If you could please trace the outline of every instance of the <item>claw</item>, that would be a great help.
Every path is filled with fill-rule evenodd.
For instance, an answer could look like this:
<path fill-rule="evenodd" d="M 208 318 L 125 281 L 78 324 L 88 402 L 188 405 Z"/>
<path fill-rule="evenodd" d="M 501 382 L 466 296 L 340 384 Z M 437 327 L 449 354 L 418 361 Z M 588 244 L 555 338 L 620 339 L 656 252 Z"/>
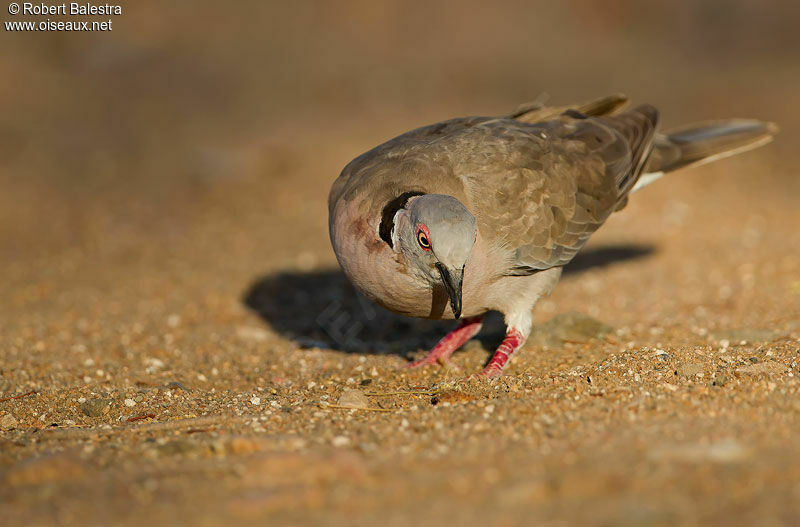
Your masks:
<path fill-rule="evenodd" d="M 424 358 L 407 364 L 402 367 L 406 369 L 414 368 L 422 366 L 439 364 L 456 369 L 461 369 L 448 360 L 452 354 L 479 331 L 482 326 L 482 316 L 475 317 L 463 319 L 459 326 L 439 341 L 429 353 Z"/>
<path fill-rule="evenodd" d="M 437 360 L 428 360 L 427 355 L 425 358 L 402 365 L 400 369 L 411 369 L 436 364 Z"/>
<path fill-rule="evenodd" d="M 477 374 L 478 377 L 483 378 L 497 378 L 501 377 L 503 372 L 501 369 L 493 368 L 485 368 L 481 373 Z"/>
<path fill-rule="evenodd" d="M 464 380 L 468 381 L 490 379 L 498 378 L 502 376 L 502 371 L 495 368 L 486 368 L 478 373 L 471 374 L 464 378 Z"/>
<path fill-rule="evenodd" d="M 460 371 L 462 368 L 450 360 L 443 357 L 434 358 L 432 359 L 427 356 L 425 358 L 406 364 L 401 367 L 404 369 L 409 369 L 427 366 L 439 365 L 451 369 Z"/>
<path fill-rule="evenodd" d="M 506 337 L 497 349 L 488 364 L 478 376 L 484 378 L 497 378 L 501 376 L 505 366 L 511 355 L 523 345 L 526 339 L 526 335 L 514 328 L 510 327 L 507 330 Z"/>

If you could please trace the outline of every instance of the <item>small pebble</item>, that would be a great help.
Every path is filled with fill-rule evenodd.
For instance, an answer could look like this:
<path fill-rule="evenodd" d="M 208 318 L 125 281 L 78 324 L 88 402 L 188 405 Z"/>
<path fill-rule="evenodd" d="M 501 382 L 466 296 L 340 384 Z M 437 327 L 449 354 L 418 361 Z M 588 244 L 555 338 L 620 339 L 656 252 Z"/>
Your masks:
<path fill-rule="evenodd" d="M 124 405 L 128 407 L 131 407 L 136 406 L 137 402 L 130 398 L 126 398 L 124 401 Z"/>
<path fill-rule="evenodd" d="M 449 391 L 445 391 L 433 396 L 430 404 L 435 405 L 439 404 L 446 405 L 464 403 L 476 400 L 476 399 L 473 395 L 460 391 L 453 390 Z"/>
<path fill-rule="evenodd" d="M 348 437 L 339 435 L 334 437 L 331 442 L 333 446 L 338 448 L 341 447 L 345 447 L 349 445 L 350 445 L 350 440 Z"/>
<path fill-rule="evenodd" d="M 149 371 L 150 369 L 154 370 L 164 368 L 165 364 L 163 361 L 157 358 L 148 358 L 144 361 Z"/>
<path fill-rule="evenodd" d="M 256 406 L 260 405 L 261 401 L 260 397 L 254 396 L 252 398 L 251 396 L 250 403 L 255 406 Z"/>
<path fill-rule="evenodd" d="M 0 420 L 0 430 L 11 430 L 16 428 L 18 424 L 17 419 L 13 415 L 9 414 L 5 414 Z"/>
<path fill-rule="evenodd" d="M 350 408 L 366 408 L 370 406 L 370 403 L 368 398 L 362 390 L 348 389 L 343 392 L 338 401 L 338 405 Z"/>
<path fill-rule="evenodd" d="M 684 363 L 679 365 L 676 371 L 677 375 L 687 378 L 693 377 L 702 372 L 703 368 L 703 363 L 693 363 Z"/>
<path fill-rule="evenodd" d="M 100 417 L 109 412 L 110 406 L 110 401 L 103 399 L 89 399 L 80 404 L 81 412 L 90 417 Z"/>

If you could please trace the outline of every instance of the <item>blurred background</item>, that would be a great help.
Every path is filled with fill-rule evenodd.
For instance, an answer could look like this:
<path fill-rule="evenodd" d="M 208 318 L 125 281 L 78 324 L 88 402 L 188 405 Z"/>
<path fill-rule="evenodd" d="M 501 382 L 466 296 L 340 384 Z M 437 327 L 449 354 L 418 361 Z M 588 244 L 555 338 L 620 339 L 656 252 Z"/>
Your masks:
<path fill-rule="evenodd" d="M 125 1 L 109 33 L 0 32 L 0 396 L 37 390 L 39 395 L 2 403 L 0 428 L 18 428 L 0 440 L 0 498 L 13 496 L 21 524 L 27 511 L 82 525 L 85 514 L 105 514 L 95 524 L 136 525 L 137 515 L 160 509 L 163 518 L 211 526 L 208 511 L 248 518 L 339 507 L 347 526 L 360 506 L 374 511 L 374 518 L 408 526 L 422 497 L 440 517 L 499 523 L 498 502 L 527 519 L 532 506 L 551 520 L 566 512 L 587 526 L 608 517 L 610 525 L 691 525 L 696 517 L 722 519 L 721 524 L 783 525 L 791 506 L 798 519 L 797 408 L 795 362 L 800 300 L 800 150 L 800 2 L 784 0 L 563 1 L 316 1 Z M 434 344 L 443 329 L 411 321 L 362 330 L 365 356 L 347 354 L 326 338 L 319 318 L 336 308 L 362 311 L 338 270 L 327 236 L 327 196 L 331 183 L 351 158 L 410 128 L 457 116 L 504 114 L 535 98 L 563 105 L 617 92 L 660 108 L 664 129 L 697 120 L 742 117 L 776 121 L 783 132 L 767 147 L 664 179 L 638 195 L 591 240 L 588 250 L 613 257 L 579 265 L 535 311 L 538 324 L 570 310 L 600 319 L 618 330 L 619 339 L 543 352 L 536 342 L 514 359 L 502 390 L 475 388 L 447 413 L 421 399 L 387 399 L 391 413 L 322 413 L 317 403 L 359 380 L 371 389 L 400 390 L 441 380 L 444 370 L 399 373 L 400 358 L 371 352 L 409 354 Z M 769 349 L 711 350 L 713 331 L 734 329 L 731 348 L 746 335 L 779 340 Z M 152 411 L 145 423 L 213 416 L 190 436 L 125 420 Z M 491 340 L 455 356 L 476 372 L 488 355 Z M 745 362 L 754 368 L 772 352 L 772 378 L 746 372 L 720 389 Z M 49 422 L 81 429 L 48 443 L 37 430 Z M 581 398 L 575 370 L 591 376 L 602 396 Z M 36 472 L 35 457 L 74 447 Z M 100 412 L 79 405 L 80 399 L 114 401 Z M 259 318 L 250 312 L 253 297 L 266 305 Z M 173 380 L 195 389 L 191 392 L 162 387 Z M 239 416 L 265 412 L 252 427 Z M 44 18 L 9 15 L 3 6 L 3 21 Z M 474 503 L 483 503 L 482 515 L 471 516 Z"/>

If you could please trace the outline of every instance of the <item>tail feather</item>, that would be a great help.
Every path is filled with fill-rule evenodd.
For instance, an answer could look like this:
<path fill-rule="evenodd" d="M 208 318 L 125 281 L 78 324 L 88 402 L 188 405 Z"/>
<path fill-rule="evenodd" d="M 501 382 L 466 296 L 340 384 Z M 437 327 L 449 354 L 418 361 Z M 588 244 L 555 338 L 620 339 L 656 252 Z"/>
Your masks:
<path fill-rule="evenodd" d="M 773 123 L 742 119 L 727 120 L 696 123 L 656 135 L 654 147 L 645 169 L 647 173 L 672 171 L 680 168 L 698 166 L 761 146 L 771 141 L 778 131 L 778 127 Z"/>

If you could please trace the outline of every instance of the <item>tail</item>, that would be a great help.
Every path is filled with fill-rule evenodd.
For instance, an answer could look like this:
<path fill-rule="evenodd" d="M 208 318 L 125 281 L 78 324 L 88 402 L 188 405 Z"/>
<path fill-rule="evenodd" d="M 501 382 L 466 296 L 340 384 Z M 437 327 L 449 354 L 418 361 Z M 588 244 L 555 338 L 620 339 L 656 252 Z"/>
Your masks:
<path fill-rule="evenodd" d="M 696 123 L 656 135 L 653 145 L 653 149 L 640 179 L 632 191 L 638 190 L 659 178 L 665 173 L 682 168 L 698 166 L 759 147 L 770 142 L 780 129 L 775 123 L 743 119 L 730 119 L 726 120 Z"/>

